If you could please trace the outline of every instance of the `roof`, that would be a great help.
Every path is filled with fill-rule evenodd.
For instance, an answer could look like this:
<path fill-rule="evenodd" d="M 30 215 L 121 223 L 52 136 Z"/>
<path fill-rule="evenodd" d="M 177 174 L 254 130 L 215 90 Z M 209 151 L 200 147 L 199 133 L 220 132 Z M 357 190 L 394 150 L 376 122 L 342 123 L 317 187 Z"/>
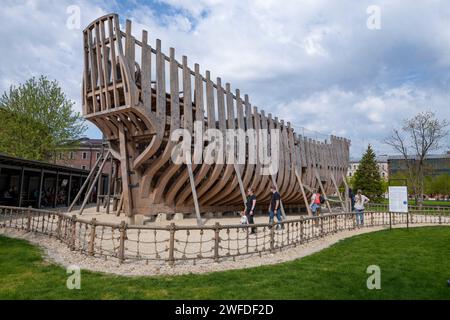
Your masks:
<path fill-rule="evenodd" d="M 425 159 L 450 159 L 450 153 L 446 153 L 448 154 L 431 154 L 426 156 Z M 394 155 L 388 157 L 388 160 L 404 160 L 404 157 L 401 155 Z M 409 157 L 407 158 L 412 160 L 417 158 L 417 156 L 407 156 Z"/>
<path fill-rule="evenodd" d="M 386 163 L 388 160 L 388 156 L 386 155 L 379 155 L 381 156 L 377 156 L 376 159 L 377 163 Z M 359 158 L 350 158 L 349 162 L 352 163 L 358 163 L 362 160 Z"/>
<path fill-rule="evenodd" d="M 0 154 L 0 164 L 5 164 L 5 165 L 25 167 L 31 168 L 48 170 L 55 171 L 69 172 L 88 175 L 90 171 L 61 165 L 54 164 L 42 161 L 23 159 L 25 158 L 14 157 L 1 153 Z"/>

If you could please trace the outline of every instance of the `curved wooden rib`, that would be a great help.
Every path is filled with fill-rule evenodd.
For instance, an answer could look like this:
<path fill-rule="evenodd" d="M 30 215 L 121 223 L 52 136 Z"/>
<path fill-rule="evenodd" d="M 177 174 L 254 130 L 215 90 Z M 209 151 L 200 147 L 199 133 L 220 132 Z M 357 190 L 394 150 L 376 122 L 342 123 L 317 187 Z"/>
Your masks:
<path fill-rule="evenodd" d="M 305 197 L 322 182 L 326 193 L 335 192 L 334 183 L 340 184 L 348 162 L 349 140 L 332 136 L 329 142 L 321 143 L 296 135 L 290 124 L 259 111 L 256 107 L 252 107 L 247 94 L 242 102 L 239 89 L 233 96 L 230 84 L 226 84 L 224 90 L 220 77 L 214 84 L 207 70 L 205 76 L 200 74 L 200 67 L 196 63 L 193 71 L 187 66 L 187 57 L 183 56 L 182 65 L 175 59 L 175 49 L 171 48 L 169 57 L 161 51 L 161 41 L 157 38 L 155 47 L 150 46 L 147 32 L 143 30 L 141 42 L 132 36 L 131 21 L 126 22 L 126 32 L 120 31 L 119 20 L 117 14 L 108 14 L 94 21 L 83 31 L 84 41 L 84 64 L 82 84 L 83 115 L 98 126 L 110 143 L 111 154 L 121 162 L 121 175 L 124 194 L 124 210 L 127 215 L 185 212 L 190 213 L 195 210 L 192 195 L 196 194 L 200 208 L 211 212 L 242 209 L 242 189 L 252 186 L 258 199 L 258 205 L 268 205 L 270 198 L 269 187 L 273 180 L 277 185 L 284 205 L 304 205 Z M 273 153 L 271 141 L 261 142 L 259 132 L 277 128 L 280 132 L 278 171 L 273 177 L 261 174 L 262 165 L 258 149 L 255 164 L 248 161 L 239 165 L 234 165 L 230 155 L 223 149 L 213 156 L 217 158 L 226 158 L 226 163 L 213 163 L 195 162 L 191 165 L 193 181 L 191 186 L 186 164 L 173 164 L 171 156 L 177 142 L 170 139 L 174 130 L 184 129 L 191 134 L 195 134 L 193 118 L 202 129 L 217 129 L 223 136 L 226 145 L 226 129 L 256 130 L 256 145 L 266 144 L 263 151 Z M 202 147 L 208 147 L 207 143 L 196 141 L 199 145 L 194 150 L 194 160 L 202 159 Z M 171 89 L 166 93 L 166 72 L 167 62 L 169 66 L 168 80 Z M 180 93 L 179 71 L 182 72 L 182 97 Z M 303 193 L 297 174 L 308 191 Z M 247 143 L 246 159 L 250 156 Z M 136 57 L 135 52 L 141 52 L 140 57 Z M 319 172 L 318 180 L 315 170 Z"/>

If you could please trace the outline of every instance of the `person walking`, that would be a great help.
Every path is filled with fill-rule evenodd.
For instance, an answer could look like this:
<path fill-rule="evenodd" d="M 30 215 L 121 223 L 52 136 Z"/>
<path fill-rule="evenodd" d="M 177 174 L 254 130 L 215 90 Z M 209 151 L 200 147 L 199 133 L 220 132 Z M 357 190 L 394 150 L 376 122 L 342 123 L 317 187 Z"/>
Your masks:
<path fill-rule="evenodd" d="M 362 226 L 364 223 L 364 208 L 365 204 L 369 202 L 371 200 L 364 195 L 363 195 L 361 190 L 358 190 L 355 199 L 355 200 L 356 222 L 357 226 Z"/>
<path fill-rule="evenodd" d="M 349 188 L 349 196 L 351 203 L 351 210 L 352 212 L 355 211 L 355 196 L 353 191 L 352 188 Z"/>
<path fill-rule="evenodd" d="M 310 206 L 312 211 L 313 216 L 317 216 L 320 215 L 321 201 L 321 195 L 319 191 L 317 190 L 315 190 L 311 197 L 311 202 Z"/>
<path fill-rule="evenodd" d="M 247 191 L 247 196 L 245 210 L 245 215 L 247 216 L 248 224 L 254 224 L 254 212 L 256 205 L 256 197 L 254 194 L 254 190 L 251 186 Z M 251 233 L 249 234 L 255 234 L 256 232 L 256 228 L 252 227 L 251 229 Z"/>
<path fill-rule="evenodd" d="M 284 225 L 281 225 L 280 222 L 282 221 L 281 212 L 281 197 L 277 190 L 276 189 L 275 185 L 271 185 L 270 190 L 272 194 L 269 209 L 269 224 L 270 224 L 269 228 L 271 228 L 274 221 L 274 217 L 276 213 L 277 221 L 277 228 L 279 228 L 284 229 Z"/>

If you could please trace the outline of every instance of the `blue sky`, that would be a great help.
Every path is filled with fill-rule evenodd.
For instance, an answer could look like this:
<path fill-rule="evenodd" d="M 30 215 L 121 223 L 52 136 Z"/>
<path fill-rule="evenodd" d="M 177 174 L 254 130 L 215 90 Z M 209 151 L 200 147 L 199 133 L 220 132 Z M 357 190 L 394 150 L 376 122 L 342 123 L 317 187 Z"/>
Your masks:
<path fill-rule="evenodd" d="M 69 98 L 75 101 L 75 108 L 80 111 L 80 92 L 82 68 L 82 29 L 98 16 L 111 12 L 120 13 L 123 23 L 126 18 L 133 20 L 133 33 L 139 36 L 141 28 L 148 30 L 152 41 L 160 37 L 164 50 L 175 46 L 177 58 L 187 55 L 191 64 L 198 62 L 203 70 L 211 70 L 212 77 L 220 76 L 222 80 L 248 94 L 253 105 L 293 123 L 295 130 L 323 139 L 322 133 L 344 136 L 352 140 L 351 154 L 357 158 L 370 142 L 379 154 L 393 153 L 382 141 L 393 127 L 399 127 L 402 120 L 424 110 L 434 111 L 441 118 L 450 119 L 450 4 L 447 0 L 415 3 L 405 0 L 377 1 L 326 1 L 322 0 L 286 1 L 281 5 L 279 1 L 207 0 L 110 1 L 64 0 L 3 0 L 0 15 L 0 29 L 2 60 L 0 64 L 0 92 L 33 76 L 44 74 L 60 83 Z M 369 5 L 376 5 L 380 10 L 380 29 L 370 30 L 366 23 L 369 16 L 366 11 Z M 66 24 L 70 14 L 66 11 L 72 5 L 80 9 L 80 29 L 68 28 Z M 90 124 L 87 136 L 100 138 L 100 131 Z M 445 141 L 445 147 L 450 149 L 450 141 Z"/>

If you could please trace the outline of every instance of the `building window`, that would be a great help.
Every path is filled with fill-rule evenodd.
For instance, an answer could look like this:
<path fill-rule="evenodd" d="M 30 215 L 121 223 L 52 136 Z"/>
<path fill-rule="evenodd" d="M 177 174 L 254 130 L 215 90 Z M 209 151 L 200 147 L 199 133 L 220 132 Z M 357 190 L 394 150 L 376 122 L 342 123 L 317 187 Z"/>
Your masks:
<path fill-rule="evenodd" d="M 100 157 L 100 152 L 97 152 L 96 155 L 96 159 L 99 159 Z"/>
<path fill-rule="evenodd" d="M 82 170 L 86 170 L 86 166 L 84 165 L 82 165 L 81 168 Z"/>
<path fill-rule="evenodd" d="M 352 176 L 352 172 L 349 172 L 349 176 L 351 177 Z"/>
<path fill-rule="evenodd" d="M 87 152 L 83 152 L 82 155 L 82 159 L 87 159 Z"/>

